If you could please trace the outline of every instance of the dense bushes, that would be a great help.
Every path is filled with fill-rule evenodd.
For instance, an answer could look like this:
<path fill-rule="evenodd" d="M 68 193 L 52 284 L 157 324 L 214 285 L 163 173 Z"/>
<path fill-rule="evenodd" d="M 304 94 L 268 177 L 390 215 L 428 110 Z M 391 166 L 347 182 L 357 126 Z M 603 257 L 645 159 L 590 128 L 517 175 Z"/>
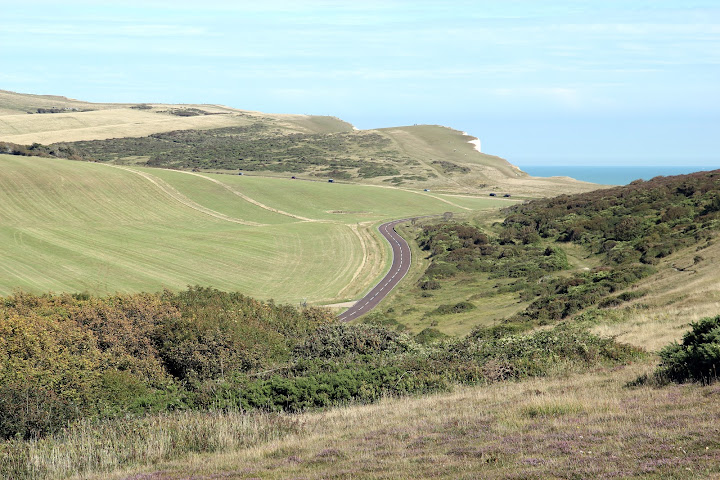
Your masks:
<path fill-rule="evenodd" d="M 141 294 L 96 298 L 85 295 L 32 295 L 20 293 L 0 300 L 0 438 L 34 438 L 57 430 L 76 419 L 105 419 L 190 409 L 255 409 L 292 412 L 352 402 L 371 402 L 385 395 L 421 394 L 450 388 L 455 382 L 479 382 L 546 374 L 562 359 L 574 368 L 610 361 L 624 361 L 633 353 L 612 341 L 557 329 L 527 336 L 503 334 L 492 338 L 476 335 L 463 340 L 434 342 L 439 332 L 428 331 L 417 339 L 376 324 L 351 325 L 334 323 L 328 311 L 311 308 L 304 309 L 255 301 L 242 295 L 197 287 L 178 293 Z"/>
<path fill-rule="evenodd" d="M 262 122 L 256 122 L 248 125 L 207 130 L 185 130 L 154 134 L 147 137 L 113 139 L 75 142 L 62 147 L 73 149 L 77 158 L 101 161 L 117 161 L 127 157 L 143 157 L 147 166 L 164 168 L 263 171 L 298 173 L 315 171 L 316 175 L 344 179 L 399 175 L 398 165 L 411 160 L 385 136 L 371 132 L 315 133 L 297 133 L 285 131 Z M 197 109 L 175 109 L 168 113 L 184 116 L 209 114 Z M 45 153 L 55 152 L 51 156 L 62 156 L 58 145 L 43 147 Z"/>
<path fill-rule="evenodd" d="M 660 350 L 661 364 L 658 372 L 659 376 L 676 382 L 697 381 L 704 383 L 709 383 L 716 380 L 720 371 L 720 315 L 713 318 L 706 318 L 691 324 L 691 330 L 684 335 L 681 344 L 671 344 Z"/>
<path fill-rule="evenodd" d="M 294 346 L 320 325 L 333 319 L 329 312 L 315 308 L 297 309 L 293 307 L 260 302 L 238 294 L 220 292 L 213 289 L 196 287 L 180 293 L 121 295 L 105 298 L 96 298 L 84 295 L 37 296 L 21 293 L 0 300 L 0 435 L 25 437 L 46 434 L 73 417 L 104 417 L 188 408 L 192 408 L 197 394 L 207 382 L 287 361 Z"/>
<path fill-rule="evenodd" d="M 35 143 L 28 146 L 16 144 L 8 142 L 0 142 L 0 153 L 5 154 L 24 156 L 36 156 L 48 158 L 54 157 L 57 158 L 65 158 L 75 160 L 81 160 L 79 152 L 74 148 L 65 144 L 57 144 L 51 147 Z"/>
<path fill-rule="evenodd" d="M 616 343 L 613 339 L 599 337 L 586 331 L 564 325 L 560 325 L 550 330 L 543 330 L 528 334 L 505 334 L 495 335 L 497 331 L 489 333 L 482 328 L 475 331 L 465 339 L 450 348 L 449 353 L 458 358 L 465 358 L 479 366 L 481 378 L 486 381 L 490 381 L 533 376 L 540 376 L 559 369 L 578 368 L 586 368 L 594 365 L 628 361 L 638 356 L 639 350 L 628 345 Z"/>
<path fill-rule="evenodd" d="M 700 249 L 708 245 L 720 226 L 720 170 L 672 177 L 658 177 L 648 182 L 638 181 L 626 186 L 527 202 L 507 209 L 507 217 L 484 231 L 477 227 L 445 220 L 423 226 L 417 237 L 418 244 L 431 261 L 417 287 L 427 296 L 427 290 L 437 290 L 450 283 L 445 279 L 461 276 L 470 277 L 483 273 L 490 279 L 499 279 L 494 289 L 470 296 L 467 300 L 513 292 L 521 302 L 530 302 L 524 310 L 507 318 L 505 322 L 527 327 L 554 322 L 567 318 L 590 306 L 611 307 L 639 297 L 627 292 L 617 292 L 656 272 L 653 265 L 679 249 L 695 245 Z M 568 242 L 576 243 L 600 261 L 601 265 L 590 271 L 561 275 L 554 273 L 570 268 L 563 246 Z M 450 313 L 453 307 L 444 304 L 432 313 Z"/>
<path fill-rule="evenodd" d="M 487 382 L 546 375 L 551 373 L 626 362 L 640 355 L 638 349 L 565 326 L 529 334 L 505 334 L 493 339 L 476 334 L 465 339 L 421 346 L 406 336 L 394 334 L 377 327 L 336 325 L 329 337 L 327 328 L 321 327 L 318 336 L 319 343 L 337 337 L 360 338 L 358 349 L 352 346 L 336 351 L 297 349 L 294 360 L 282 368 L 257 376 L 248 376 L 222 387 L 214 400 L 225 407 L 257 408 L 274 411 L 300 411 L 311 408 L 345 404 L 349 402 L 370 402 L 386 395 L 421 394 L 449 389 L 453 384 Z M 377 348 L 366 349 L 368 336 L 378 340 L 378 346 L 388 338 L 394 338 L 387 351 Z M 305 346 L 316 343 L 314 335 L 307 339 Z"/>
<path fill-rule="evenodd" d="M 652 264 L 680 248 L 705 239 L 718 227 L 720 206 L 720 170 L 670 177 L 657 177 L 647 182 L 636 181 L 626 186 L 600 190 L 576 195 L 562 195 L 554 198 L 539 200 L 512 207 L 504 223 L 510 238 L 521 240 L 520 232 L 528 229 L 542 238 L 580 243 L 596 253 L 603 254 L 611 264 L 639 262 Z"/>
<path fill-rule="evenodd" d="M 134 165 L 140 157 L 146 166 L 189 170 L 193 169 L 263 171 L 298 173 L 307 172 L 317 176 L 341 179 L 366 178 L 401 175 L 398 166 L 413 161 L 386 136 L 371 132 L 297 133 L 280 129 L 262 121 L 243 126 L 204 130 L 182 130 L 155 134 L 145 137 L 98 140 L 46 145 L 35 144 L 28 146 L 0 142 L 0 153 L 106 162 L 120 162 L 132 156 Z M 198 108 L 171 109 L 168 113 L 181 116 L 214 115 Z M 131 108 L 145 109 L 141 104 Z"/>
<path fill-rule="evenodd" d="M 294 349 L 294 358 L 299 359 L 337 358 L 353 355 L 393 354 L 406 352 L 411 350 L 414 344 L 408 335 L 389 330 L 380 326 L 363 324 L 358 325 L 338 324 L 322 325 Z"/>
<path fill-rule="evenodd" d="M 556 278 L 534 286 L 528 290 L 538 296 L 525 310 L 512 317 L 507 321 L 521 321 L 545 324 L 549 322 L 563 319 L 587 307 L 601 303 L 611 294 L 629 286 L 641 279 L 650 275 L 656 271 L 651 265 L 620 265 L 614 268 L 605 267 L 567 277 Z M 621 297 L 627 301 L 633 296 L 629 294 Z"/>
<path fill-rule="evenodd" d="M 474 226 L 449 222 L 442 222 L 424 226 L 417 239 L 420 247 L 429 252 L 432 262 L 428 267 L 420 284 L 421 288 L 436 279 L 449 278 L 461 272 L 488 272 L 494 277 L 523 278 L 527 280 L 536 280 L 548 273 L 565 269 L 569 266 L 566 255 L 561 248 L 553 246 L 543 246 L 531 244 L 516 244 L 509 238 L 502 234 L 498 237 L 492 238 Z"/>
<path fill-rule="evenodd" d="M 454 314 L 466 312 L 472 310 L 476 308 L 472 303 L 465 301 L 451 305 L 447 304 L 443 304 L 439 305 L 436 309 L 430 312 L 429 315 L 441 315 Z"/>
<path fill-rule="evenodd" d="M 15 381 L 0 383 L 0 439 L 13 438 L 28 439 L 49 432 L 61 429 L 71 421 L 80 418 L 80 412 L 67 400 L 62 398 L 54 391 Z"/>

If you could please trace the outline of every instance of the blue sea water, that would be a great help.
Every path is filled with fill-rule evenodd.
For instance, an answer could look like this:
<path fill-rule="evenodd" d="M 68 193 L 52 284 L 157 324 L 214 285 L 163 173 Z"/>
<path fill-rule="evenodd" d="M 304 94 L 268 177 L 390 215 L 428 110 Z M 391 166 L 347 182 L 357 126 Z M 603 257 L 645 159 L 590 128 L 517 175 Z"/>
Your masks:
<path fill-rule="evenodd" d="M 540 166 L 530 165 L 526 166 L 517 165 L 524 171 L 533 176 L 541 177 L 566 176 L 580 180 L 599 184 L 612 185 L 625 185 L 637 179 L 648 180 L 657 176 L 669 176 L 716 169 L 720 167 L 704 166 L 596 166 L 554 165 Z"/>

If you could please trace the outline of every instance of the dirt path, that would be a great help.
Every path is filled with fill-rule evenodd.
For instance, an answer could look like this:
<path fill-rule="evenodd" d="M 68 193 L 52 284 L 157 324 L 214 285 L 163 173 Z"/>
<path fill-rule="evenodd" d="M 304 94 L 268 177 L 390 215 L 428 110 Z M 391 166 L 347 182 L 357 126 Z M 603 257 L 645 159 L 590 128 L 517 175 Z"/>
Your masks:
<path fill-rule="evenodd" d="M 111 167 L 120 169 L 134 173 L 144 178 L 153 184 L 159 189 L 170 197 L 188 207 L 203 213 L 222 220 L 249 226 L 265 226 L 269 225 L 235 218 L 229 216 L 205 207 L 195 202 L 161 179 L 150 174 L 127 167 L 115 165 L 103 164 Z"/>
<path fill-rule="evenodd" d="M 218 184 L 232 193 L 240 197 L 244 200 L 252 204 L 269 211 L 301 220 L 313 222 L 318 220 L 301 216 L 273 208 L 255 200 L 252 198 L 234 189 L 230 186 L 210 177 L 194 172 L 180 171 L 178 172 L 197 176 Z"/>

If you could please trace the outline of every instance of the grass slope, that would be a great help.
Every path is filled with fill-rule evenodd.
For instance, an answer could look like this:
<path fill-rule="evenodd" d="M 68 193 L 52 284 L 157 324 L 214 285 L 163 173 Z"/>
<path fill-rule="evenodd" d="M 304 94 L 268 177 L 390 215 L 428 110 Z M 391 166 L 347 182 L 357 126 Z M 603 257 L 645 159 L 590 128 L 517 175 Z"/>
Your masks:
<path fill-rule="evenodd" d="M 69 142 L 83 140 L 92 140 L 123 137 L 143 136 L 168 131 L 186 129 L 204 129 L 247 124 L 247 120 L 242 116 L 232 115 L 217 115 L 182 117 L 125 108 L 67 113 L 0 116 L 0 136 L 6 141 L 19 144 Z"/>
<path fill-rule="evenodd" d="M 176 130 L 207 129 L 246 125 L 254 121 L 268 122 L 277 127 L 305 133 L 347 132 L 352 130 L 352 125 L 334 117 L 280 114 L 265 114 L 258 112 L 245 111 L 217 105 L 189 105 L 142 104 L 142 108 L 132 104 L 90 103 L 58 96 L 22 94 L 0 90 L 0 138 L 4 141 L 20 144 L 68 142 L 128 137 L 139 137 Z M 39 109 L 52 109 L 60 113 L 36 113 Z M 203 114 L 187 116 L 183 115 L 194 110 Z"/>
<path fill-rule="evenodd" d="M 187 284 L 202 284 L 228 290 L 239 290 L 257 297 L 296 302 L 305 299 L 316 302 L 352 299 L 369 287 L 385 268 L 385 248 L 373 228 L 381 220 L 413 215 L 464 210 L 427 194 L 396 189 L 240 176 L 183 173 L 153 169 L 123 168 L 93 163 L 2 155 L 0 161 L 0 239 L 4 245 L 0 263 L 0 292 L 7 294 L 18 288 L 36 292 L 48 291 L 102 293 L 184 288 Z M 493 207 L 490 199 L 476 199 L 476 206 Z"/>
<path fill-rule="evenodd" d="M 590 374 L 461 388 L 452 393 L 407 399 L 388 399 L 376 405 L 345 408 L 295 417 L 300 430 L 289 434 L 280 421 L 277 430 L 286 436 L 241 449 L 230 447 L 226 453 L 190 456 L 182 460 L 94 476 L 88 478 L 141 478 L 149 480 L 175 480 L 183 478 L 273 479 L 292 478 L 320 479 L 325 478 L 407 479 L 426 478 L 466 479 L 624 478 L 669 479 L 715 478 L 720 474 L 720 449 L 717 442 L 718 386 L 683 386 L 628 388 L 624 386 L 648 367 L 641 365 L 613 371 L 604 369 Z"/>
<path fill-rule="evenodd" d="M 643 328 L 654 321 L 655 312 L 640 315 L 639 310 L 656 309 L 678 329 L 690 320 L 712 315 L 718 299 L 717 278 L 712 269 L 718 258 L 716 240 L 719 223 L 718 172 L 714 171 L 635 182 L 629 186 L 519 204 L 505 211 L 506 219 L 492 218 L 492 213 L 462 215 L 453 220 L 425 219 L 413 227 L 405 227 L 406 238 L 415 238 L 413 254 L 417 261 L 404 282 L 382 306 L 383 312 L 375 320 L 390 324 L 400 323 L 415 333 L 430 327 L 450 335 L 464 334 L 477 325 L 490 326 L 500 321 L 505 327 L 522 328 L 519 323 L 530 322 L 535 325 L 573 319 L 595 325 L 600 331 L 641 346 L 654 345 L 668 341 L 667 333 Z M 679 313 L 671 305 L 683 306 L 682 320 L 671 320 Z M 640 317 L 631 328 L 620 319 Z"/>
<path fill-rule="evenodd" d="M 53 95 L 43 95 L 25 94 L 4 90 L 0 90 L 0 115 L 26 114 L 35 112 L 38 108 L 63 108 L 80 110 L 129 106 L 121 104 L 98 104 L 72 99 L 66 97 Z"/>

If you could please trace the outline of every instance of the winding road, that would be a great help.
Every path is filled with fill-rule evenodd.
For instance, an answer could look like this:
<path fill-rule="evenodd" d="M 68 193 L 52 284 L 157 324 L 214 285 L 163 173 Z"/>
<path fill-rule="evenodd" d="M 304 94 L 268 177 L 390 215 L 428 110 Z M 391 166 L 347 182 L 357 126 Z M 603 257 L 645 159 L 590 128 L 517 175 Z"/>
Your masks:
<path fill-rule="evenodd" d="M 395 225 L 411 219 L 402 219 L 393 221 L 383 224 L 378 227 L 379 232 L 387 239 L 391 246 L 393 257 L 391 268 L 384 278 L 366 295 L 347 310 L 338 315 L 338 320 L 344 322 L 350 321 L 367 313 L 383 300 L 406 274 L 410 268 L 411 260 L 411 252 L 408 244 L 395 230 Z"/>

